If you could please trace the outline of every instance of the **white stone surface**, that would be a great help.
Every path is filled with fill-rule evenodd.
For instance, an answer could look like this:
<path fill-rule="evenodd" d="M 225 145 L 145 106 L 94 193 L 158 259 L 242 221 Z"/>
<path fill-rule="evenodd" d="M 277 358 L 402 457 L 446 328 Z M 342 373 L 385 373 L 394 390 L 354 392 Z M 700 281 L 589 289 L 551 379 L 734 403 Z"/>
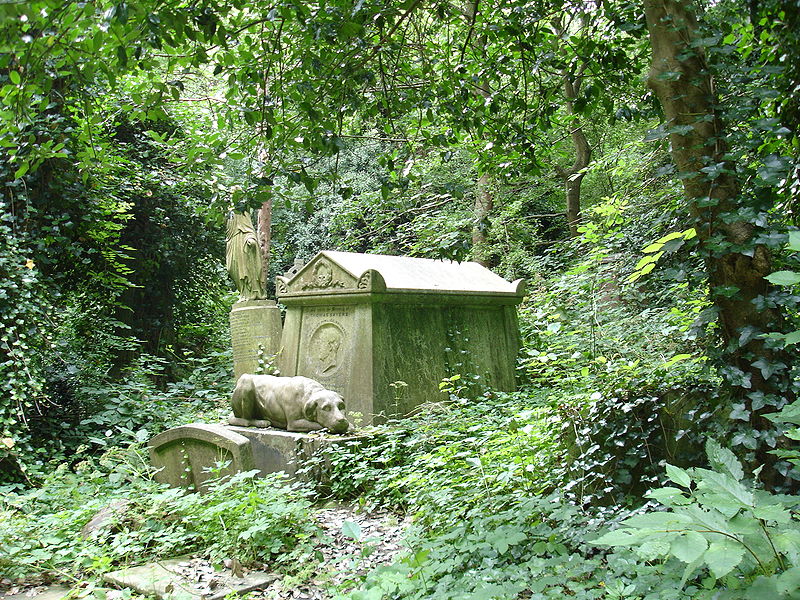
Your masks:
<path fill-rule="evenodd" d="M 447 261 L 399 256 L 353 253 L 337 251 L 324 251 L 320 253 L 349 272 L 356 280 L 366 271 L 371 269 L 380 273 L 384 280 L 388 290 L 464 292 L 495 294 L 517 294 L 517 284 L 509 282 L 478 263 Z"/>

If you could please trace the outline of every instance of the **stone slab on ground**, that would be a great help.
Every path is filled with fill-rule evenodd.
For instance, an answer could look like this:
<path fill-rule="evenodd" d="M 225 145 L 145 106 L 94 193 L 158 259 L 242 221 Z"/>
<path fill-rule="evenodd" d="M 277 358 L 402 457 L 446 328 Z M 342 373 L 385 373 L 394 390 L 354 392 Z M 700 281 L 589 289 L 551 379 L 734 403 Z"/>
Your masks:
<path fill-rule="evenodd" d="M 23 592 L 0 594 L 0 599 L 5 600 L 60 600 L 66 596 L 72 590 L 68 587 L 57 585 L 51 586 L 39 586 L 30 588 Z M 16 589 L 12 587 L 9 591 L 13 591 Z"/>
<path fill-rule="evenodd" d="M 242 578 L 233 576 L 227 569 L 218 573 L 205 560 L 178 558 L 124 569 L 103 575 L 105 581 L 116 586 L 131 588 L 142 594 L 164 599 L 168 594 L 171 598 L 181 598 L 207 600 L 219 600 L 232 593 L 241 594 L 266 587 L 278 578 L 277 575 L 260 571 L 251 571 L 244 574 Z"/>

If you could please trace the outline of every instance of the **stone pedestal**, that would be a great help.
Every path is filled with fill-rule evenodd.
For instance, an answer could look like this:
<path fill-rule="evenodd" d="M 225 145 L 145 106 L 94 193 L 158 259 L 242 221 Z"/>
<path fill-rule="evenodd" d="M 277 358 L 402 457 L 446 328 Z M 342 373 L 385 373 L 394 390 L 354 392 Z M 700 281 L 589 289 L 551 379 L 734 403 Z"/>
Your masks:
<path fill-rule="evenodd" d="M 356 439 L 361 436 L 351 435 L 343 435 L 335 436 L 323 434 L 313 434 L 292 432 L 276 429 L 268 429 L 228 426 L 229 430 L 250 440 L 255 467 L 263 473 L 283 472 L 292 477 L 305 481 L 315 481 L 326 486 L 330 481 L 330 472 L 324 463 L 316 465 L 313 470 L 298 474 L 298 472 L 312 456 L 322 452 L 328 447 Z"/>
<path fill-rule="evenodd" d="M 231 335 L 232 339 L 234 368 L 234 379 L 237 380 L 243 373 L 256 373 L 263 372 L 264 362 L 275 356 L 280 348 L 281 330 L 281 319 L 280 310 L 274 300 L 252 300 L 238 302 L 234 304 L 230 314 Z"/>
<path fill-rule="evenodd" d="M 315 466 L 314 470 L 297 473 L 309 458 L 333 445 L 356 439 L 360 436 L 298 433 L 275 429 L 265 429 L 196 423 L 174 428 L 155 436 L 149 443 L 151 464 L 161 470 L 155 475 L 156 480 L 174 487 L 187 487 L 204 491 L 206 481 L 212 476 L 207 470 L 222 462 L 229 463 L 220 473 L 227 474 L 256 469 L 263 475 L 280 472 L 302 481 L 315 481 L 323 485 L 330 484 L 329 470 L 324 463 Z"/>

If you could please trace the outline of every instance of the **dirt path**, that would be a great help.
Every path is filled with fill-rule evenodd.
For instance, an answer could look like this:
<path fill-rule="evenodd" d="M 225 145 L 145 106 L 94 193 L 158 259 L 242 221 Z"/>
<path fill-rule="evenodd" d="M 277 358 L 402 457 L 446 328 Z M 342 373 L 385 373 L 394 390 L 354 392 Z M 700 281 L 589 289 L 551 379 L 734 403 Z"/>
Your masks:
<path fill-rule="evenodd" d="M 355 587 L 366 573 L 380 565 L 391 563 L 400 550 L 403 533 L 410 522 L 409 518 L 401 519 L 389 512 L 361 513 L 348 506 L 333 507 L 317 510 L 315 517 L 323 530 L 323 538 L 317 549 L 322 553 L 323 559 L 320 574 L 304 584 L 297 584 L 288 579 L 277 580 L 264 590 L 256 593 L 256 597 L 271 600 L 326 600 L 330 597 L 324 590 L 330 586 L 350 588 Z"/>

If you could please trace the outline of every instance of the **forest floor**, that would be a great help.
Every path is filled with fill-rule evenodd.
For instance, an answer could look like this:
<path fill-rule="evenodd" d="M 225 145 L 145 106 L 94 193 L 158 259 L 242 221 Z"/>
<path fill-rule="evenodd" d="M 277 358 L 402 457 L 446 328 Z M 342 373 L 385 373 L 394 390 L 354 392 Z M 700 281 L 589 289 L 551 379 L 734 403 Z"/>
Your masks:
<path fill-rule="evenodd" d="M 273 600 L 295 599 L 302 600 L 324 600 L 330 597 L 326 590 L 333 588 L 340 589 L 349 589 L 356 587 L 366 573 L 379 566 L 391 563 L 402 547 L 403 532 L 410 523 L 410 517 L 400 518 L 386 510 L 369 513 L 356 510 L 353 506 L 340 505 L 318 510 L 314 516 L 323 531 L 317 550 L 322 554 L 319 573 L 298 585 L 289 578 L 276 580 L 267 588 L 254 594 L 254 598 Z"/>
<path fill-rule="evenodd" d="M 265 584 L 262 589 L 249 593 L 254 600 L 329 600 L 332 590 L 344 591 L 355 588 L 369 571 L 384 564 L 390 564 L 401 549 L 404 531 L 410 523 L 410 517 L 400 517 L 386 510 L 369 513 L 354 506 L 341 504 L 317 509 L 312 515 L 322 530 L 315 550 L 316 560 L 308 565 L 316 568 L 316 572 L 309 573 L 300 568 L 301 576 L 268 575 L 264 578 Z M 207 598 L 215 596 L 215 589 L 223 577 L 228 578 L 233 569 L 227 563 L 222 571 L 206 560 L 187 557 L 176 569 L 174 589 L 184 590 L 186 598 Z M 47 585 L 36 579 L 14 582 L 5 579 L 0 589 L 0 600 L 60 600 L 65 597 L 74 598 L 92 597 L 101 589 L 83 582 L 71 589 L 62 585 Z M 113 600 L 130 597 L 129 593 L 105 588 L 100 595 L 108 600 Z M 153 583 L 141 580 L 141 586 L 146 588 Z"/>

